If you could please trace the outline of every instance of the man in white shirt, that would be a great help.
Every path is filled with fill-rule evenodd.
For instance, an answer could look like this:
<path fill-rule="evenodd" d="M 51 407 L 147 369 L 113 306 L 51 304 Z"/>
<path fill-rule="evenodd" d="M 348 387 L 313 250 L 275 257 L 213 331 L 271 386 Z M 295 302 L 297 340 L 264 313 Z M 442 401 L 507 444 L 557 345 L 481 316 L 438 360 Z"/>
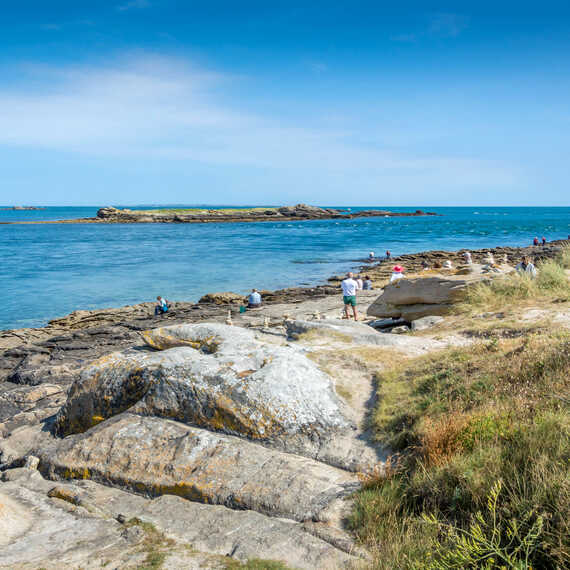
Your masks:
<path fill-rule="evenodd" d="M 356 304 L 356 292 L 358 287 L 357 283 L 353 278 L 353 272 L 348 272 L 345 278 L 341 283 L 342 290 L 343 294 L 344 310 L 345 319 L 349 319 L 348 307 L 352 306 L 353 315 L 356 322 L 358 319 Z"/>
<path fill-rule="evenodd" d="M 262 302 L 261 296 L 257 290 L 256 289 L 252 289 L 252 293 L 249 295 L 248 300 L 248 308 L 256 308 L 261 306 L 261 302 Z"/>

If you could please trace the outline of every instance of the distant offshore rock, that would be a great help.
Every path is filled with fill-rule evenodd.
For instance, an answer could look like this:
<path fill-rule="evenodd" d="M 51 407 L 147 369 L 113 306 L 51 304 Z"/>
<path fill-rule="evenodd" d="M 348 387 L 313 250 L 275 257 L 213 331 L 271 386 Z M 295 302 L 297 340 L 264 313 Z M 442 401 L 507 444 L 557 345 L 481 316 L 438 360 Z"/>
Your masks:
<path fill-rule="evenodd" d="M 31 211 L 42 210 L 46 210 L 46 208 L 44 207 L 22 206 L 11 206 L 13 207 L 8 207 L 0 208 L 0 211 Z"/>
<path fill-rule="evenodd" d="M 397 217 L 420 216 L 436 216 L 436 213 L 419 210 L 412 212 L 393 212 L 386 210 L 366 210 L 354 212 L 313 206 L 304 204 L 298 204 L 293 206 L 266 208 L 261 207 L 257 208 L 201 209 L 170 209 L 140 210 L 120 209 L 113 207 L 105 207 L 98 210 L 97 217 L 92 221 L 111 223 L 177 223 L 238 222 L 277 221 L 288 221 L 318 219 L 349 219 L 361 217 Z"/>

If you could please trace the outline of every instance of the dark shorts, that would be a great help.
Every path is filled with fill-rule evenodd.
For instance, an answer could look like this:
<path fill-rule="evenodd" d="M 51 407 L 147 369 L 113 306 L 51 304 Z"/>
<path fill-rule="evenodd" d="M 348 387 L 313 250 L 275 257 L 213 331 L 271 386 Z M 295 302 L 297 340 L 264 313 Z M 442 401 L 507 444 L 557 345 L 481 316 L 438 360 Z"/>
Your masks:
<path fill-rule="evenodd" d="M 356 306 L 356 296 L 354 295 L 350 296 L 343 296 L 343 300 L 345 305 L 349 305 Z"/>

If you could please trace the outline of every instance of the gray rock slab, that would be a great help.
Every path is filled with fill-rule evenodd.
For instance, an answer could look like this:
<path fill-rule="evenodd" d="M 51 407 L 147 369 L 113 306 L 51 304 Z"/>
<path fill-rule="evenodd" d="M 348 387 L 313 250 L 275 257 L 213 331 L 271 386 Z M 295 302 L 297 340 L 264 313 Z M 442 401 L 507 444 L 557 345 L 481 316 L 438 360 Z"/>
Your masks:
<path fill-rule="evenodd" d="M 427 316 L 415 320 L 411 322 L 411 327 L 413 331 L 419 331 L 426 330 L 435 326 L 439 324 L 445 320 L 442 316 Z"/>
<path fill-rule="evenodd" d="M 220 504 L 236 509 L 249 509 L 273 516 L 280 516 L 296 520 L 326 520 L 326 510 L 335 501 L 346 496 L 359 487 L 358 478 L 353 474 L 304 457 L 271 450 L 243 439 L 214 433 L 163 419 L 122 414 L 104 422 L 82 434 L 66 438 L 50 446 L 45 446 L 35 454 L 40 457 L 40 471 L 50 478 L 87 478 L 151 496 L 170 494 L 209 504 Z"/>
<path fill-rule="evenodd" d="M 133 350 L 107 355 L 88 366 L 71 388 L 67 402 L 58 415 L 55 429 L 62 435 L 81 432 L 100 421 L 127 410 L 143 415 L 171 418 L 189 424 L 250 439 L 286 451 L 316 457 L 328 442 L 340 435 L 353 431 L 354 427 L 343 412 L 343 404 L 336 395 L 331 378 L 300 350 L 291 347 L 270 345 L 257 340 L 251 331 L 219 324 L 200 324 L 165 327 L 145 333 L 145 340 L 160 351 Z M 342 455 L 338 455 L 337 462 L 342 463 Z"/>

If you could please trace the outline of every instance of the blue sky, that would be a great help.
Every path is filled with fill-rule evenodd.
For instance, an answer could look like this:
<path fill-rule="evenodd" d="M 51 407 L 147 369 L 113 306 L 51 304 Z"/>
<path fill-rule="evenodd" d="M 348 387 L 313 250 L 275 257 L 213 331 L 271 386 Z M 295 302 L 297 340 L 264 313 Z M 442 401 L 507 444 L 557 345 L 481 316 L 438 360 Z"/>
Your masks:
<path fill-rule="evenodd" d="M 570 5 L 566 2 L 378 2 L 366 1 L 336 2 L 120 0 L 112 1 L 36 1 L 0 2 L 0 204 L 90 205 L 158 203 L 263 204 L 296 203 L 363 205 L 570 205 Z"/>

